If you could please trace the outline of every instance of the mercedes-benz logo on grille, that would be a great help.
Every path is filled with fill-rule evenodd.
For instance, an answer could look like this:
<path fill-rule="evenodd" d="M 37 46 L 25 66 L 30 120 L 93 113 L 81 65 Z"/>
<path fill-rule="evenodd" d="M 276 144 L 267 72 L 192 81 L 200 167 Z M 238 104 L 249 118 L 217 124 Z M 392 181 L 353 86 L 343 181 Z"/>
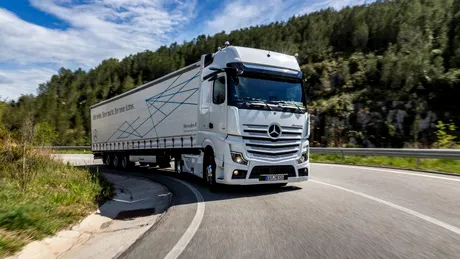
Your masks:
<path fill-rule="evenodd" d="M 268 135 L 272 138 L 278 138 L 281 134 L 281 128 L 280 126 L 276 124 L 273 124 L 269 126 L 268 131 Z"/>

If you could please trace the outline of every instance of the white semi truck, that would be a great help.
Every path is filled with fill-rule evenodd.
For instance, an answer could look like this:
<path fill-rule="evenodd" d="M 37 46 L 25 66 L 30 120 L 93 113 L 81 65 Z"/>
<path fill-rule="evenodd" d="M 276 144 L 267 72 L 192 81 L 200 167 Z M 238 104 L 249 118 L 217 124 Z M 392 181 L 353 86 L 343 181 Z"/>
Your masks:
<path fill-rule="evenodd" d="M 306 101 L 302 78 L 302 74 L 295 56 L 257 49 L 232 46 L 227 45 L 215 53 L 202 55 L 201 61 L 133 89 L 120 95 L 91 106 L 92 150 L 96 158 L 102 158 L 106 166 L 119 169 L 129 169 L 137 162 L 163 168 L 170 167 L 170 162 L 174 159 L 176 173 L 188 173 L 203 178 L 212 188 L 220 184 L 236 185 L 273 184 L 284 185 L 291 182 L 307 181 L 310 169 L 309 160 L 309 116 L 306 109 Z"/>

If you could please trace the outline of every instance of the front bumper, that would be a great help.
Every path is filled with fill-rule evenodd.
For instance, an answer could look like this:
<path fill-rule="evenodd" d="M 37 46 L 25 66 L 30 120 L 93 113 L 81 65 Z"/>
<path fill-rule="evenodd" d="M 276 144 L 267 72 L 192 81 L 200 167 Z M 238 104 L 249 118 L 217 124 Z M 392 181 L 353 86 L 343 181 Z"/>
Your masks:
<path fill-rule="evenodd" d="M 216 182 L 219 183 L 229 185 L 251 185 L 274 184 L 278 184 L 300 182 L 307 181 L 309 177 L 310 171 L 310 166 L 309 162 L 298 165 L 296 161 L 280 163 L 272 164 L 274 163 L 267 163 L 261 162 L 251 161 L 248 166 L 239 165 L 234 163 L 224 163 L 224 178 L 216 179 Z M 290 166 L 294 167 L 295 171 L 295 175 L 289 175 L 286 180 L 266 181 L 262 180 L 261 181 L 259 177 L 255 178 L 251 178 L 251 174 L 255 171 L 253 169 L 256 167 L 275 167 L 278 166 Z M 232 179 L 232 175 L 235 170 L 243 171 L 247 171 L 245 179 Z M 306 176 L 299 176 L 299 169 L 306 169 Z"/>

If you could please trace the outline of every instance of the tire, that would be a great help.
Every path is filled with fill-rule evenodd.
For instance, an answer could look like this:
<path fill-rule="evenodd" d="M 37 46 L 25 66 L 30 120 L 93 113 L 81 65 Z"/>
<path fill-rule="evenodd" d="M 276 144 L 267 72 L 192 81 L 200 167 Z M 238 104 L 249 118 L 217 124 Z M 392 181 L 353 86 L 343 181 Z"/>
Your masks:
<path fill-rule="evenodd" d="M 209 153 L 205 155 L 203 166 L 203 178 L 204 180 L 211 192 L 216 192 L 219 190 L 219 186 L 216 181 L 216 165 L 213 153 Z"/>
<path fill-rule="evenodd" d="M 115 169 L 118 169 L 120 166 L 120 160 L 119 155 L 115 155 L 117 154 L 113 155 L 112 163 L 112 167 Z"/>
<path fill-rule="evenodd" d="M 130 161 L 129 162 L 129 157 L 126 155 L 122 155 L 121 157 L 121 161 L 120 166 L 121 164 L 121 169 L 126 170 L 128 170 L 134 167 L 134 163 Z"/>

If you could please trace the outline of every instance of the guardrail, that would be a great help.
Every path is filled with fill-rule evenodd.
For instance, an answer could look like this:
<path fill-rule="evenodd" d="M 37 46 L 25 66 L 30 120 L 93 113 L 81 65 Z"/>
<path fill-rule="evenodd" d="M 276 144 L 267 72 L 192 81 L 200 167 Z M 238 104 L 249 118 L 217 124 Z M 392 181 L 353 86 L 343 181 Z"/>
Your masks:
<path fill-rule="evenodd" d="M 460 149 L 405 149 L 383 148 L 326 148 L 312 147 L 310 149 L 310 153 L 317 154 L 332 154 L 346 156 L 360 155 L 363 156 L 377 156 L 400 157 L 425 158 L 440 159 L 460 159 Z"/>
<path fill-rule="evenodd" d="M 49 149 L 56 150 L 91 150 L 91 146 L 39 146 L 41 147 L 36 147 L 39 148 Z"/>
<path fill-rule="evenodd" d="M 385 148 L 332 148 L 314 147 L 310 147 L 310 153 L 315 154 L 332 154 L 346 156 L 352 156 L 356 155 L 365 156 L 377 156 L 400 157 L 425 158 L 440 159 L 460 159 L 460 149 L 407 149 Z M 91 146 L 44 146 L 43 148 L 57 150 L 91 150 Z"/>

